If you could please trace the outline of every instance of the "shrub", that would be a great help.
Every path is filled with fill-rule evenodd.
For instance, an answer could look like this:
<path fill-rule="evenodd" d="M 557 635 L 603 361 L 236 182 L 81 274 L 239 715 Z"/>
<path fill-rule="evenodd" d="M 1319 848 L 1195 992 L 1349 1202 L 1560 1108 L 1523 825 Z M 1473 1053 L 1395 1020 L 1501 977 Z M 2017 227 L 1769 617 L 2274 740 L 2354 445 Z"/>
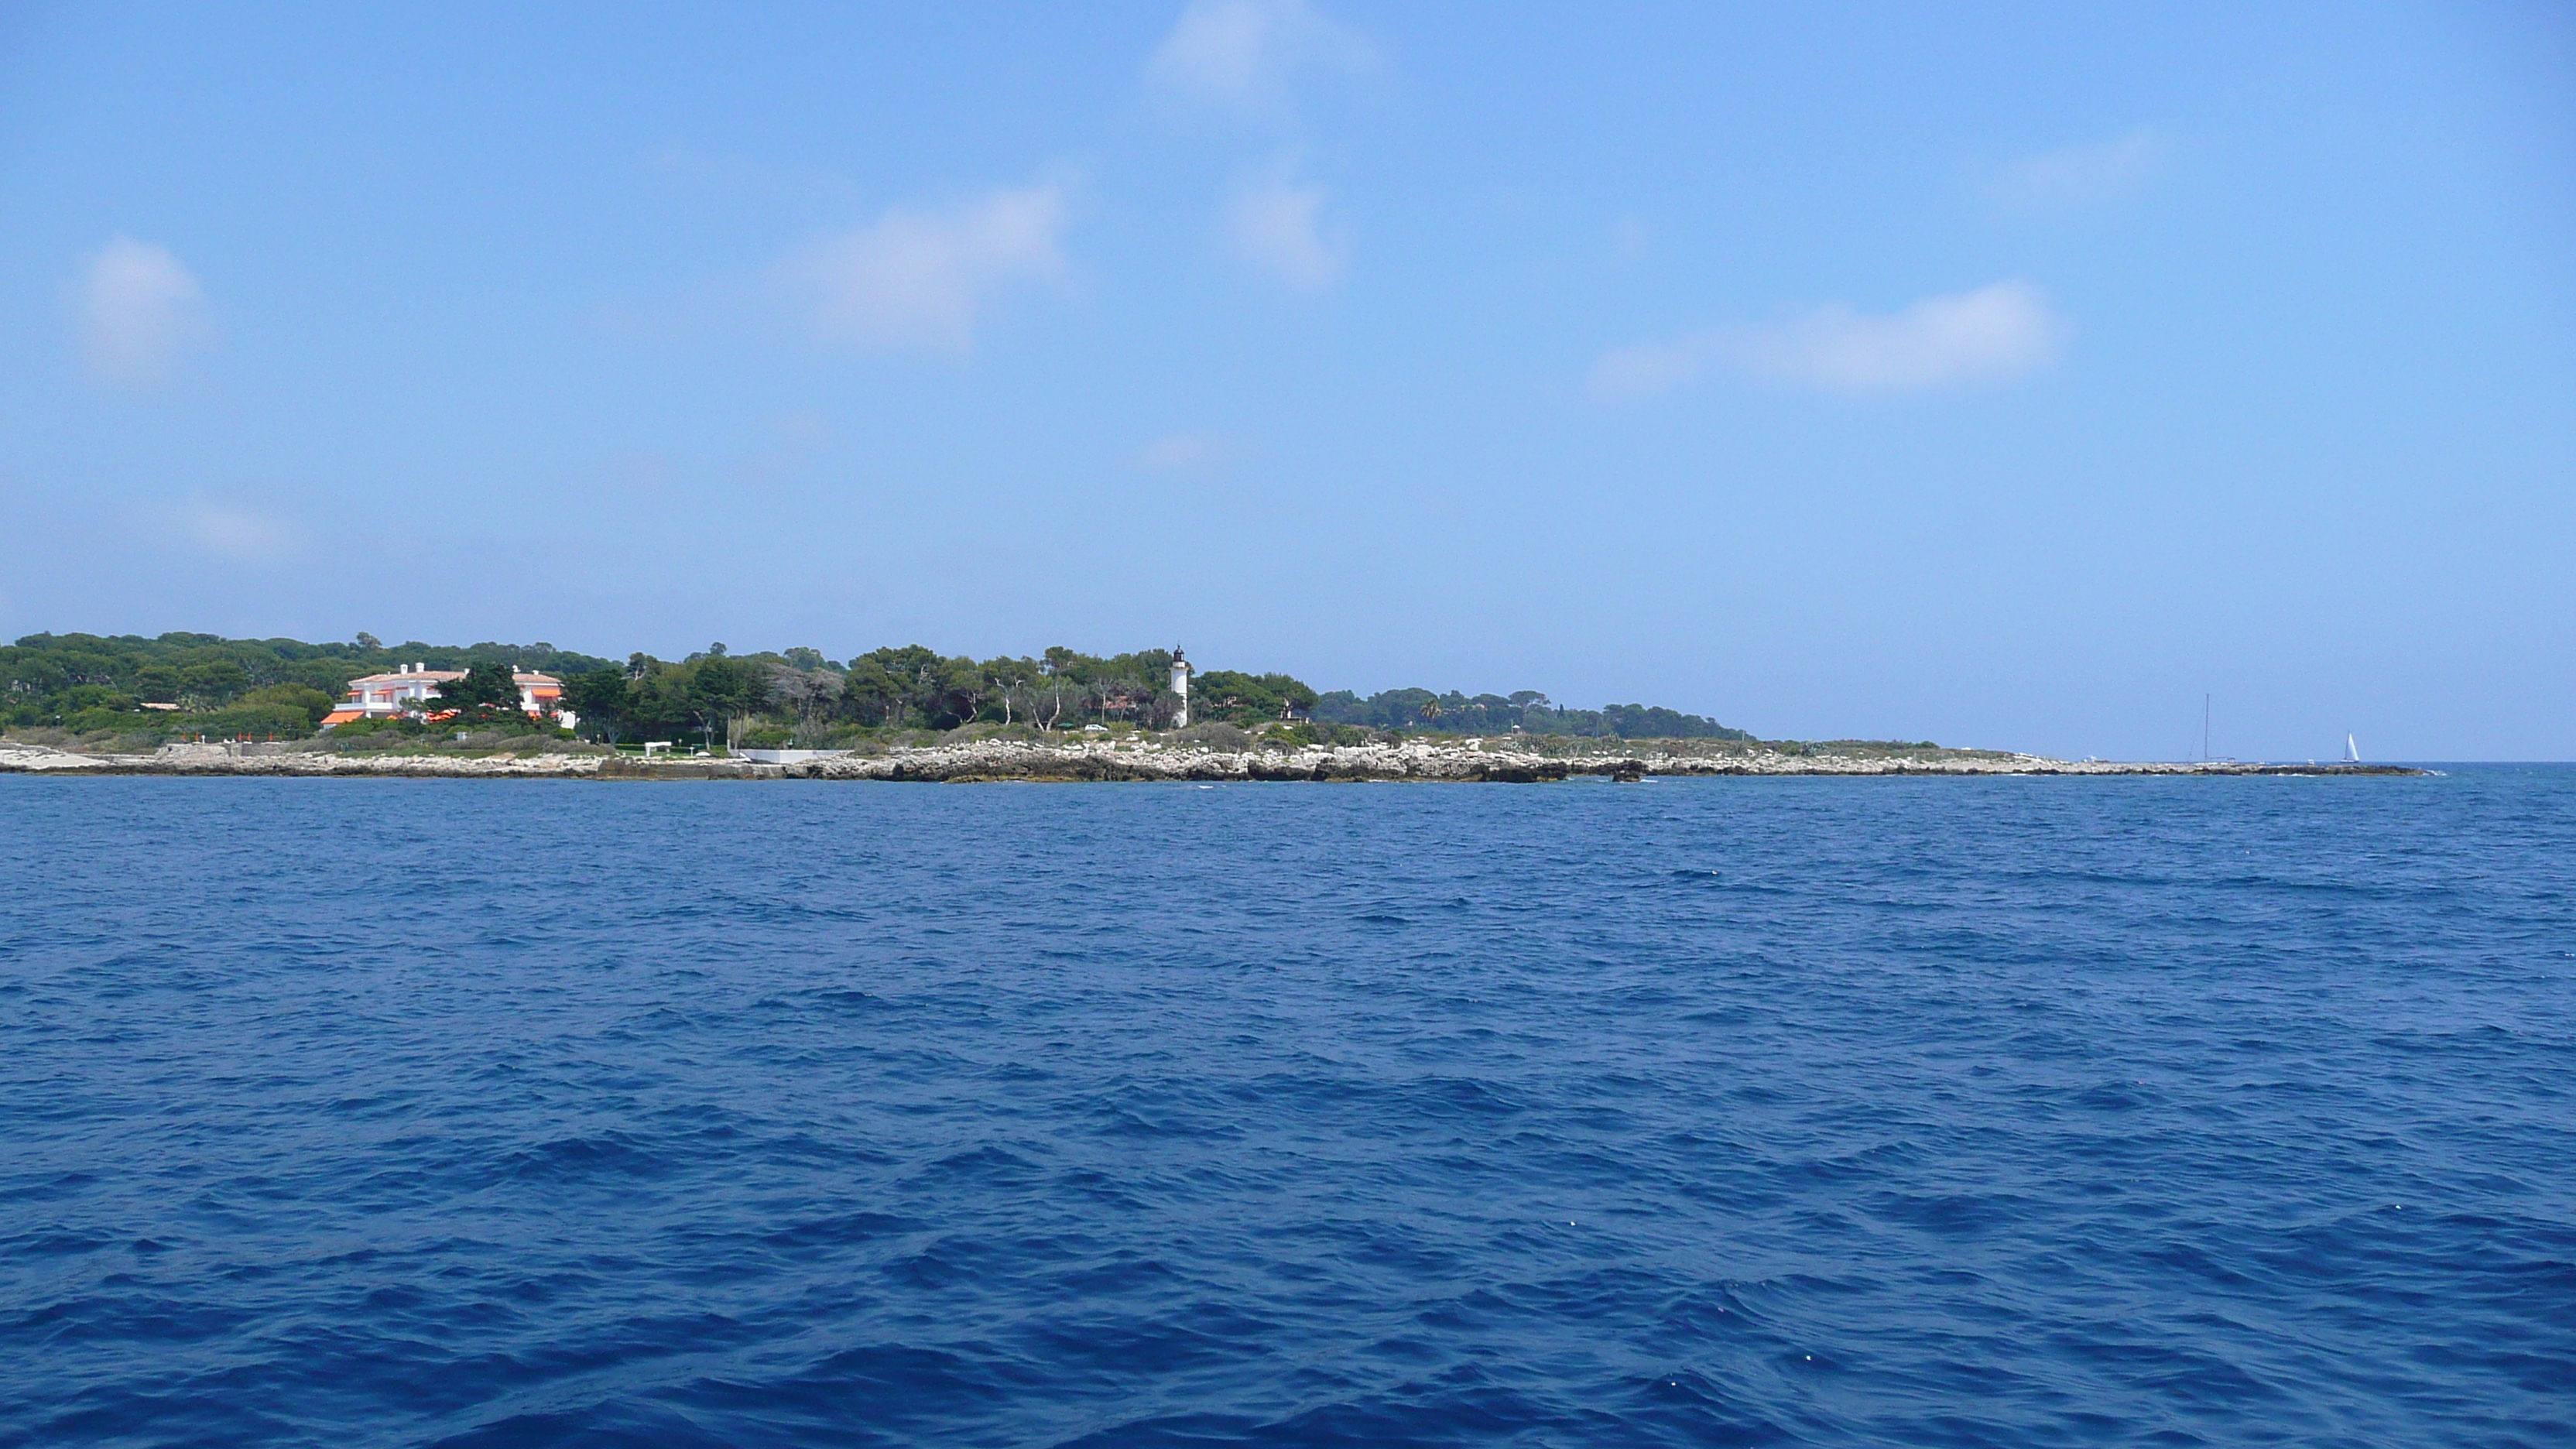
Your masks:
<path fill-rule="evenodd" d="M 1292 725 L 1272 723 L 1265 732 L 1264 738 L 1309 745 L 1340 746 L 1366 743 L 1377 737 L 1375 732 L 1365 727 L 1322 721 L 1304 721 Z"/>
<path fill-rule="evenodd" d="M 83 734 L 106 730 L 121 730 L 135 728 L 137 717 L 135 713 L 104 706 L 76 710 L 62 718 L 63 727 L 75 734 Z"/>
<path fill-rule="evenodd" d="M 238 706 L 181 720 L 178 728 L 217 739 L 228 739 L 236 736 L 294 738 L 306 737 L 314 732 L 314 721 L 305 709 L 290 705 L 263 704 Z"/>
<path fill-rule="evenodd" d="M 1174 739 L 1224 752 L 1240 752 L 1250 748 L 1251 736 L 1247 731 L 1235 724 L 1218 721 L 1193 725 L 1174 734 Z"/>
<path fill-rule="evenodd" d="M 387 718 L 362 718 L 334 727 L 331 733 L 334 738 L 356 739 L 379 734 L 389 734 L 415 738 L 426 732 L 427 727 L 420 721 L 407 716 L 395 716 Z"/>
<path fill-rule="evenodd" d="M 336 706 L 332 696 L 306 685 L 289 683 L 256 690 L 242 697 L 235 708 L 251 708 L 272 707 L 300 710 L 306 717 L 306 727 L 316 726 Z"/>

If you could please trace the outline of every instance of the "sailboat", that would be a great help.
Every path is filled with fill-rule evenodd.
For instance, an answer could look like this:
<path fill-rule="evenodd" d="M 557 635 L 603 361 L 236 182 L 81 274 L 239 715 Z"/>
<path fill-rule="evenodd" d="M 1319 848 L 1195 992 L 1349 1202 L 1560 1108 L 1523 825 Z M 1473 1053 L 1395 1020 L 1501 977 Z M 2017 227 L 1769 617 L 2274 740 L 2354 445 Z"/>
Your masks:
<path fill-rule="evenodd" d="M 2357 750 L 2357 745 L 2353 736 L 2348 733 L 2347 738 L 2347 749 L 2342 763 L 2349 764 L 2358 764 L 2362 762 Z"/>

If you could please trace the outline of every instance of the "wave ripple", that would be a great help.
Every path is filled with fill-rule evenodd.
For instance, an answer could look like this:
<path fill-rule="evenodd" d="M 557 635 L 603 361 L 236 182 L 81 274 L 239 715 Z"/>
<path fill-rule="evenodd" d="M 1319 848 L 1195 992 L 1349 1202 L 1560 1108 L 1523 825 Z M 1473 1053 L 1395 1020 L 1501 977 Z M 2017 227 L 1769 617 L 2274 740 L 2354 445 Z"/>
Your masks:
<path fill-rule="evenodd" d="M 2468 766 L 2428 780 L 1658 780 L 1639 786 L 1073 788 L 0 778 L 0 1445 L 877 1445 L 2544 1444 L 2576 1438 L 2576 770 Z"/>

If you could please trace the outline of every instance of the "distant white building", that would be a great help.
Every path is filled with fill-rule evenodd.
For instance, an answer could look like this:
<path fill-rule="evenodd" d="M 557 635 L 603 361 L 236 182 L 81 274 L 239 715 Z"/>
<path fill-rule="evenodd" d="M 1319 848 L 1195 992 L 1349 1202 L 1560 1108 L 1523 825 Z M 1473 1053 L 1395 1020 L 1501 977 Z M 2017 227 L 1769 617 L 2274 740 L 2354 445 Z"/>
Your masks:
<path fill-rule="evenodd" d="M 400 667 L 396 672 L 371 675 L 350 681 L 346 698 L 322 721 L 323 729 L 360 719 L 383 719 L 409 715 L 432 717 L 445 712 L 435 704 L 438 687 L 465 677 L 465 671 L 433 670 L 416 663 Z M 513 678 L 520 695 L 521 708 L 529 714 L 572 729 L 577 723 L 577 716 L 561 708 L 562 682 L 558 677 L 530 671 L 514 670 Z"/>
<path fill-rule="evenodd" d="M 1172 658 L 1171 671 L 1171 690 L 1179 698 L 1172 725 L 1176 729 L 1187 728 L 1189 724 L 1189 680 L 1191 669 L 1180 647 L 1176 645 Z"/>

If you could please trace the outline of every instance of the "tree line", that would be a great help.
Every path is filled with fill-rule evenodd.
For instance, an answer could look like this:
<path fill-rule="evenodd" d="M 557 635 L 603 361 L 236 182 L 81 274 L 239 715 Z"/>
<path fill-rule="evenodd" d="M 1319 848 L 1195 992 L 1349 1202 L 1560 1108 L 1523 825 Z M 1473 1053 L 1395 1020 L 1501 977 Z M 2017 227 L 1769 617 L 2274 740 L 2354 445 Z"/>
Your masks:
<path fill-rule="evenodd" d="M 710 745 L 823 747 L 889 731 L 945 731 L 980 722 L 1047 734 L 1093 726 L 1163 729 L 1175 723 L 1182 700 L 1169 686 L 1173 653 L 1158 648 L 1101 656 L 1056 646 L 1033 656 L 946 656 L 924 646 L 883 647 L 838 661 L 811 647 L 735 655 L 720 643 L 674 662 L 635 652 L 622 663 L 545 644 L 386 645 L 370 635 L 326 645 L 173 632 L 154 637 L 37 634 L 0 649 L 0 725 L 57 727 L 80 733 L 310 735 L 355 678 L 414 664 L 469 673 L 440 692 L 460 725 L 517 732 L 543 727 L 518 712 L 514 668 L 555 674 L 584 735 L 612 742 L 695 737 Z M 1291 675 L 1207 668 L 1191 675 L 1191 721 L 1255 727 L 1278 721 L 1304 730 L 1749 739 L 1754 736 L 1698 715 L 1632 704 L 1592 710 L 1561 707 L 1536 690 L 1502 695 L 1406 689 L 1321 693 Z M 341 726 L 350 731 L 421 728 L 407 721 Z"/>
<path fill-rule="evenodd" d="M 84 734 L 106 731 L 174 736 L 308 736 L 346 693 L 350 679 L 416 664 L 443 670 L 467 669 L 478 662 L 557 673 L 596 667 L 609 662 L 545 644 L 440 646 L 411 641 L 389 646 L 368 633 L 346 643 L 308 643 L 292 639 L 229 639 L 205 633 L 173 632 L 154 636 L 39 633 L 0 648 L 0 726 L 61 728 Z"/>
<path fill-rule="evenodd" d="M 1382 691 L 1363 698 L 1348 690 L 1321 695 L 1313 714 L 1319 720 L 1393 731 L 1433 731 L 1474 735 L 1501 735 L 1517 732 L 1592 738 L 1679 738 L 1752 741 L 1755 735 L 1702 716 L 1635 704 L 1611 705 L 1595 710 L 1561 707 L 1540 692 L 1526 689 L 1504 696 L 1405 688 Z"/>
<path fill-rule="evenodd" d="M 696 734 L 711 744 L 823 745 L 857 732 L 952 729 L 980 722 L 1047 732 L 1123 724 L 1150 729 L 1170 728 L 1184 703 L 1170 685 L 1173 654 L 1157 648 L 1101 657 L 1058 646 L 1035 656 L 945 656 L 923 646 L 884 647 L 839 662 L 810 647 L 735 656 L 719 643 L 676 663 L 637 653 L 622 667 L 602 667 L 566 677 L 565 699 L 589 731 L 616 740 Z M 1210 669 L 1193 674 L 1189 703 L 1192 720 L 1250 725 L 1303 718 L 1318 698 L 1315 691 L 1288 675 Z"/>

